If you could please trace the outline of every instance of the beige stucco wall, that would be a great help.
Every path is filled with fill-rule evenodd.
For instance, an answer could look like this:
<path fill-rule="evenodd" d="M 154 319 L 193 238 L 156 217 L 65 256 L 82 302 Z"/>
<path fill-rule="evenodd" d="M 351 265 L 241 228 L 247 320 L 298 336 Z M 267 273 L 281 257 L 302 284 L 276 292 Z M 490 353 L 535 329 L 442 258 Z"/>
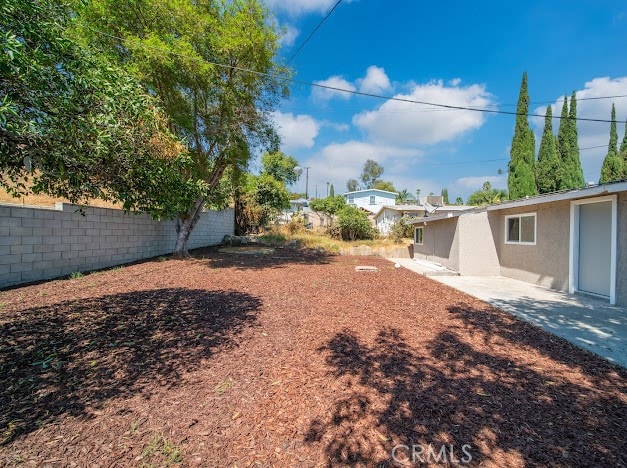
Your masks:
<path fill-rule="evenodd" d="M 627 306 L 627 192 L 620 192 L 618 197 L 617 216 L 618 220 L 617 257 L 617 276 L 616 293 L 617 305 Z"/>
<path fill-rule="evenodd" d="M 423 225 L 422 223 L 416 224 L 415 227 L 424 226 L 423 241 L 423 245 L 414 244 L 414 258 L 435 262 L 453 270 L 459 270 L 459 237 L 457 227 L 457 222 L 459 217 L 441 220 Z"/>
<path fill-rule="evenodd" d="M 489 217 L 487 212 L 481 212 L 468 215 L 463 215 L 459 217 L 458 227 L 459 235 L 459 271 L 461 275 L 482 276 L 496 276 L 500 274 L 501 269 L 496 245 L 497 246 L 499 234 Z"/>
<path fill-rule="evenodd" d="M 496 223 L 498 224 L 499 238 L 497 245 L 501 266 L 501 275 L 540 285 L 544 287 L 568 291 L 569 267 L 570 204 L 570 200 L 557 202 L 498 211 Z M 505 244 L 505 217 L 508 215 L 530 213 L 534 212 L 537 216 L 536 245 Z"/>

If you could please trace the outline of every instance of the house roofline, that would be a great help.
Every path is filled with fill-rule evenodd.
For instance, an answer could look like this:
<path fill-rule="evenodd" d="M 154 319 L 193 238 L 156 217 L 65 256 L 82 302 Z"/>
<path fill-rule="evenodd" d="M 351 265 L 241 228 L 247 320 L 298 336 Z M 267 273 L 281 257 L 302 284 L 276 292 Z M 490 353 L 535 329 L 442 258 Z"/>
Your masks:
<path fill-rule="evenodd" d="M 364 189 L 362 190 L 353 191 L 349 192 L 346 192 L 342 194 L 343 196 L 351 194 L 359 193 L 369 191 L 373 191 L 391 194 L 396 195 L 394 196 L 398 195 L 398 193 L 384 190 L 376 189 Z"/>

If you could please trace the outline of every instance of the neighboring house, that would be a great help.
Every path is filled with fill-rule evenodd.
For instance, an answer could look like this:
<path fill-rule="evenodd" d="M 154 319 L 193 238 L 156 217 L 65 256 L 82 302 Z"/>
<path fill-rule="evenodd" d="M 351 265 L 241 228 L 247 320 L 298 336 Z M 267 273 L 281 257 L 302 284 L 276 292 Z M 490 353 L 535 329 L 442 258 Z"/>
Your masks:
<path fill-rule="evenodd" d="M 382 235 L 387 236 L 390 232 L 393 225 L 399 221 L 403 216 L 410 217 L 422 217 L 425 212 L 425 207 L 422 205 L 382 205 L 374 215 L 375 226 Z"/>
<path fill-rule="evenodd" d="M 491 276 L 500 275 L 559 290 L 587 294 L 607 299 L 612 304 L 627 305 L 627 181 L 614 183 L 555 193 L 443 214 L 434 214 L 427 218 L 411 221 L 415 226 L 414 257 L 438 263 L 463 275 Z"/>
<path fill-rule="evenodd" d="M 352 205 L 366 210 L 373 214 L 377 213 L 382 206 L 387 205 L 395 205 L 396 196 L 399 195 L 395 192 L 392 192 L 375 189 L 366 189 L 357 191 L 344 193 L 343 196 L 345 197 L 347 205 Z"/>

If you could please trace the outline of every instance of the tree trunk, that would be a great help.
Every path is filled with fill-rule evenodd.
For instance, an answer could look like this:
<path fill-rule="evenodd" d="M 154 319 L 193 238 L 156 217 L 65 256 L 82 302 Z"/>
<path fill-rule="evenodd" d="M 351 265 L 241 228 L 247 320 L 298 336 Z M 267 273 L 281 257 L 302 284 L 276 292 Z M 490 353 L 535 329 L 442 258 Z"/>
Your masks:
<path fill-rule="evenodd" d="M 177 238 L 173 255 L 176 258 L 184 258 L 189 256 L 187 245 L 191 233 L 199 219 L 205 202 L 204 197 L 198 197 L 188 212 L 180 214 L 177 218 L 176 222 Z"/>

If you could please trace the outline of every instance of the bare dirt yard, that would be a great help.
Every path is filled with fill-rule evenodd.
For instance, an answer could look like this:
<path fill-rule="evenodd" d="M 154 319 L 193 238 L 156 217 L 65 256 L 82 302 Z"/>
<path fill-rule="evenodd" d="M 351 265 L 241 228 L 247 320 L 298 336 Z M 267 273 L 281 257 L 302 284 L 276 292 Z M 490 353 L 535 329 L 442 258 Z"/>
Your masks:
<path fill-rule="evenodd" d="M 268 256 L 241 256 L 206 249 L 189 260 L 152 261 L 103 272 L 0 292 L 0 465 L 95 466 L 395 466 L 415 462 L 493 466 L 625 466 L 627 462 L 627 372 L 564 341 L 463 294 L 377 258 L 326 256 L 320 253 L 279 250 Z M 355 265 L 376 265 L 379 272 L 355 272 Z"/>

